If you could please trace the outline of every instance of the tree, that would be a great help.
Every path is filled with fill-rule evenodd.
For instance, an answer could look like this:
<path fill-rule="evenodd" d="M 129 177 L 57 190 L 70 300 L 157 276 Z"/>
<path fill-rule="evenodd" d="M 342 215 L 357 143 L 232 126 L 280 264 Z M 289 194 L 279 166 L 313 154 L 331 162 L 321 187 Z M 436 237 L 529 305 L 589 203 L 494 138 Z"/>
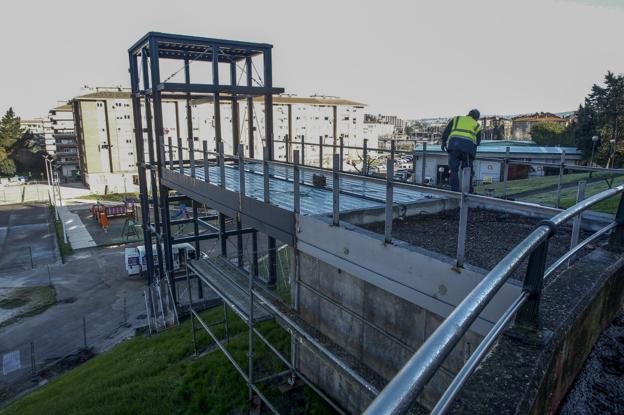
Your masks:
<path fill-rule="evenodd" d="M 589 104 L 587 98 L 585 101 L 585 105 L 581 104 L 577 110 L 575 120 L 570 127 L 572 135 L 573 135 L 576 147 L 582 151 L 585 159 L 589 160 L 591 156 L 594 144 L 591 137 L 598 135 L 597 126 L 597 115 L 590 103 Z"/>
<path fill-rule="evenodd" d="M 8 151 L 22 136 L 24 134 L 24 130 L 20 126 L 20 118 L 16 116 L 11 106 L 0 121 L 0 147 L 1 147 Z"/>
<path fill-rule="evenodd" d="M 43 156 L 45 155 L 45 142 L 43 137 L 39 135 L 36 135 L 29 131 L 28 131 L 11 147 L 11 158 L 15 163 L 16 167 L 19 172 L 29 172 L 28 175 L 35 174 L 35 176 L 41 172 L 43 172 L 44 166 Z"/>
<path fill-rule="evenodd" d="M 16 168 L 15 164 L 13 160 L 6 158 L 8 159 L 1 160 L 0 163 L 0 175 L 7 176 L 14 176 L 16 172 Z"/>
<path fill-rule="evenodd" d="M 580 106 L 577 115 L 577 119 L 572 126 L 578 148 L 582 149 L 586 158 L 589 159 L 593 145 L 592 136 L 596 135 L 600 137 L 600 143 L 596 152 L 596 161 L 600 164 L 620 165 L 624 164 L 624 75 L 618 75 L 608 72 L 604 79 L 604 85 L 594 84 L 590 93 L 585 100 L 585 104 Z M 614 148 L 615 152 L 611 152 L 611 139 L 615 142 Z"/>
<path fill-rule="evenodd" d="M 532 126 L 530 133 L 532 140 L 539 145 L 548 146 L 574 146 L 574 136 L 568 128 L 560 124 L 550 123 L 543 123 Z"/>

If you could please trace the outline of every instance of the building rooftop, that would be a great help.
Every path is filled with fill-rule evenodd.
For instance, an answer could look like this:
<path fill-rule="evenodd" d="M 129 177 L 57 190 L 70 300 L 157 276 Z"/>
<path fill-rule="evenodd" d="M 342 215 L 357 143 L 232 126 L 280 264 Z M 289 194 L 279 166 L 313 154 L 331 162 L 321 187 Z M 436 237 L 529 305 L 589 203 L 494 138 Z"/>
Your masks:
<path fill-rule="evenodd" d="M 73 100 L 87 100 L 110 99 L 130 99 L 131 95 L 130 91 L 126 90 L 122 90 L 114 91 L 107 90 L 105 91 L 99 91 L 93 92 L 75 97 Z"/>
<path fill-rule="evenodd" d="M 65 103 L 52 109 L 51 111 L 72 111 L 72 107 L 69 103 Z"/>

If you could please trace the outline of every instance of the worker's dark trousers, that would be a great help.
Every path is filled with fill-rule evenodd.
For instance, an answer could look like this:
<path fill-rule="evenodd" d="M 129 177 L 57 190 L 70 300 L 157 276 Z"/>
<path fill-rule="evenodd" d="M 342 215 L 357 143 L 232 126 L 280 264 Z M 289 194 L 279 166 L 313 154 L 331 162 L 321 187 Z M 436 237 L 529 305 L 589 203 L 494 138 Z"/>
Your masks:
<path fill-rule="evenodd" d="M 470 189 L 470 193 L 474 192 L 473 185 L 474 170 L 473 165 L 474 157 L 469 154 L 469 153 L 457 150 L 449 150 L 449 157 L 450 179 L 451 190 L 456 191 L 461 191 L 461 172 L 463 168 L 470 167 L 471 171 Z"/>

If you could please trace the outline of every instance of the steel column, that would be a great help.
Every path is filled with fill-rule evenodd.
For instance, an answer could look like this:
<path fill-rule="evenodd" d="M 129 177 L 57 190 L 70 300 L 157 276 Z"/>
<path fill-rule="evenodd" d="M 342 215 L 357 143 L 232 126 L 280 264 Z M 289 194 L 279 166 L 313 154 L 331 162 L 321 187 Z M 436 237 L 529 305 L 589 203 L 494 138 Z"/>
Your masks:
<path fill-rule="evenodd" d="M 160 71 L 158 55 L 158 43 L 154 38 L 150 42 L 150 65 L 152 81 L 151 84 L 154 90 L 152 96 L 154 107 L 154 113 L 155 143 L 157 147 L 157 173 L 160 178 L 162 175 L 162 171 L 164 154 L 163 119 L 162 112 L 161 93 L 154 88 L 160 83 Z M 173 306 L 174 312 L 177 305 L 177 292 L 173 278 L 173 257 L 171 248 L 169 214 L 168 189 L 159 180 L 159 191 L 163 224 L 163 239 L 166 270 L 173 299 Z"/>
<path fill-rule="evenodd" d="M 253 159 L 255 156 L 254 127 L 254 110 L 253 97 L 248 95 L 247 100 L 247 123 L 248 135 L 249 157 Z M 248 55 L 245 60 L 247 86 L 253 86 L 253 79 L 252 72 L 253 68 L 252 63 L 252 58 Z"/>
<path fill-rule="evenodd" d="M 265 132 L 266 146 L 268 149 L 268 160 L 274 160 L 273 131 L 273 96 L 270 92 L 264 95 L 265 113 Z M 264 84 L 264 88 L 272 88 L 272 60 L 271 49 L 265 49 L 263 54 Z"/>
<path fill-rule="evenodd" d="M 148 198 L 148 193 L 145 163 L 145 155 L 140 97 L 137 94 L 140 88 L 140 81 L 138 73 L 138 69 L 137 56 L 129 52 L 131 84 L 134 127 L 135 141 L 137 157 L 137 166 L 139 178 L 140 199 L 141 207 L 141 215 L 143 234 L 143 240 L 146 248 L 147 274 L 147 281 L 150 285 L 154 276 L 154 262 L 152 250 L 152 238 L 150 226 L 150 208 Z M 146 120 L 149 124 L 149 119 Z"/>
<path fill-rule="evenodd" d="M 243 207 L 243 203 L 245 196 L 245 192 L 246 188 L 245 183 L 245 175 L 244 152 L 244 147 L 242 144 L 238 144 L 238 156 L 239 178 L 239 207 L 242 212 Z M 239 268 L 243 269 L 244 265 L 243 240 L 242 229 L 242 223 L 240 219 L 240 213 L 238 213 L 236 221 L 236 228 L 239 233 L 237 235 L 237 254 L 238 264 Z"/>

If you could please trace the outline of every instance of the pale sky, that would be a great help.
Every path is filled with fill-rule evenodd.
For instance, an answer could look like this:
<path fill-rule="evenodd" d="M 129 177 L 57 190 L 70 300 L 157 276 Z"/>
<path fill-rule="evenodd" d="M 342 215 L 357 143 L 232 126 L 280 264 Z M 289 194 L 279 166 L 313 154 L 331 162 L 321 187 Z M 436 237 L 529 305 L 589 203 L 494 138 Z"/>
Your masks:
<path fill-rule="evenodd" d="M 128 0 L 84 1 L 61 0 L 47 1 L 20 0 L 3 3 L 0 19 L 0 113 L 11 106 L 24 118 L 45 115 L 51 107 L 80 93 L 81 86 L 129 85 L 127 48 L 149 30 L 274 44 L 273 84 L 299 95 L 318 93 L 339 96 L 369 104 L 368 112 L 390 114 L 411 118 L 451 115 L 476 107 L 486 114 L 511 114 L 538 111 L 573 111 L 582 101 L 593 83 L 599 82 L 607 71 L 624 72 L 624 0 L 523 0 L 353 1 L 333 0 L 295 1 L 291 0 L 149 1 Z"/>

